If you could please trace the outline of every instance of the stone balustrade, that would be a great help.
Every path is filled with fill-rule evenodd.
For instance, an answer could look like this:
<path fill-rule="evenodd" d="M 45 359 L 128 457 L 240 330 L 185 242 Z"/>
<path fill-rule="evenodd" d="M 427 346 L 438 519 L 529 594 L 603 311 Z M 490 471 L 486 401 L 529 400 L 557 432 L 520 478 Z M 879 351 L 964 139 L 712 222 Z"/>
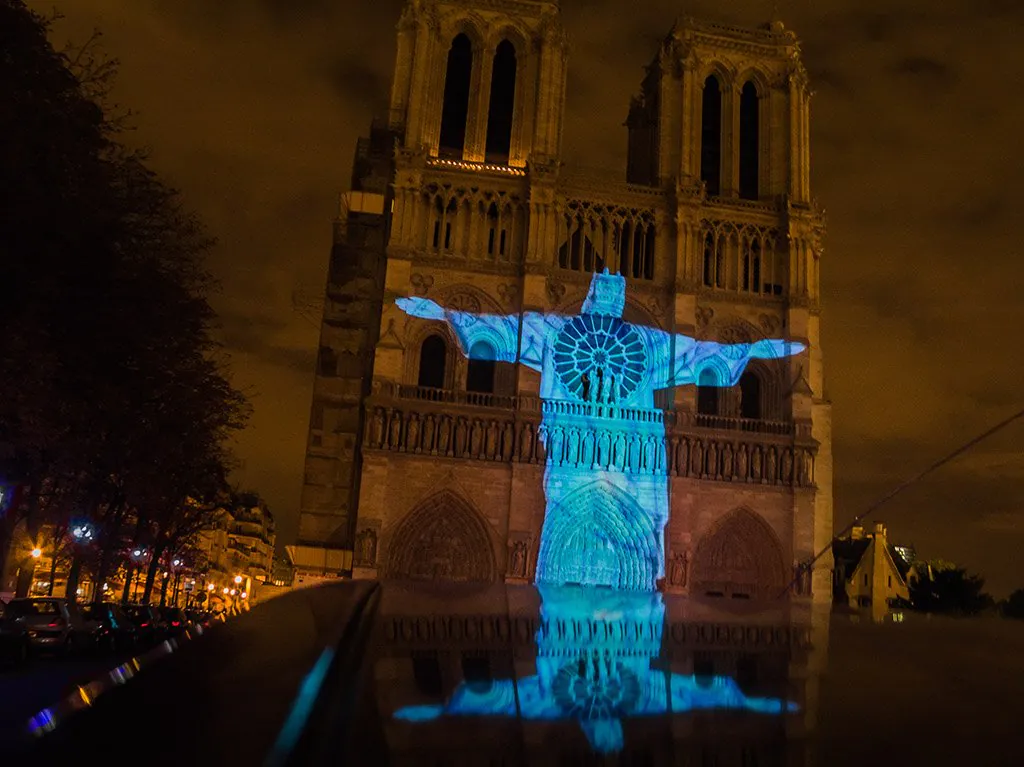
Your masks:
<path fill-rule="evenodd" d="M 816 446 L 804 425 L 784 435 L 770 429 L 724 429 L 720 423 L 702 423 L 700 418 L 684 412 L 618 408 L 614 406 L 483 395 L 478 403 L 470 393 L 395 387 L 385 394 L 379 389 L 367 404 L 365 450 L 502 463 L 540 464 L 596 471 L 619 471 L 642 475 L 665 475 L 726 482 L 805 487 L 813 487 Z M 565 407 L 580 418 L 560 419 L 555 427 L 543 425 L 542 414 Z"/>

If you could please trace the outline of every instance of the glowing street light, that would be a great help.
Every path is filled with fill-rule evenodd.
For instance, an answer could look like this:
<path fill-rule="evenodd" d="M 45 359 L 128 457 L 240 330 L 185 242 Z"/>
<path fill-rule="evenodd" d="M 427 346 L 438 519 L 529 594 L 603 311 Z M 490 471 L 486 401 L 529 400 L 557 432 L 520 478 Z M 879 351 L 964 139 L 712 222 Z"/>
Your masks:
<path fill-rule="evenodd" d="M 228 594 L 230 590 L 226 587 L 224 587 L 222 591 L 222 593 L 226 595 Z"/>
<path fill-rule="evenodd" d="M 215 584 L 211 583 L 210 583 L 208 584 L 207 585 L 207 590 L 211 592 L 215 590 Z"/>
<path fill-rule="evenodd" d="M 36 559 L 39 559 L 42 555 L 42 550 L 37 547 L 31 550 L 31 556 Z"/>
<path fill-rule="evenodd" d="M 87 523 L 81 523 L 75 525 L 72 529 L 72 535 L 76 542 L 81 543 L 91 541 L 94 536 L 94 531 L 92 526 Z"/>
<path fill-rule="evenodd" d="M 237 584 L 241 584 L 243 579 L 241 575 L 236 575 L 234 578 L 234 583 Z"/>
<path fill-rule="evenodd" d="M 237 592 L 236 593 L 236 589 L 231 589 L 230 591 L 230 595 L 233 596 L 235 596 Z"/>
<path fill-rule="evenodd" d="M 246 600 L 248 597 L 248 593 L 244 591 L 240 594 L 241 599 Z"/>
<path fill-rule="evenodd" d="M 174 567 L 179 567 L 182 563 L 180 559 L 177 559 L 173 560 L 172 565 Z"/>

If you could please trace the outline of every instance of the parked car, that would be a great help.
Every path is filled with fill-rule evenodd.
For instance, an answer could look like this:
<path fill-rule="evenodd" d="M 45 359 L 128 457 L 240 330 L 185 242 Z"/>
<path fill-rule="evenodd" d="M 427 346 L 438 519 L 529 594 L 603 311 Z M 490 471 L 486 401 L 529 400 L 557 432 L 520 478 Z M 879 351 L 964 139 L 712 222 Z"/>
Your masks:
<path fill-rule="evenodd" d="M 111 652 L 128 652 L 134 650 L 137 644 L 138 630 L 131 618 L 116 603 L 99 602 L 83 606 L 81 610 L 84 618 L 97 624 L 97 644 L 101 649 Z"/>
<path fill-rule="evenodd" d="M 26 661 L 30 655 L 31 643 L 27 627 L 12 615 L 8 615 L 4 603 L 0 601 L 0 663 L 11 663 L 20 664 Z"/>
<path fill-rule="evenodd" d="M 17 598 L 8 603 L 5 612 L 8 616 L 12 616 L 27 628 L 32 647 L 36 650 L 54 652 L 63 655 L 94 648 L 96 626 L 85 620 L 77 606 L 62 598 L 39 597 L 35 598 Z"/>
<path fill-rule="evenodd" d="M 160 613 L 156 608 L 148 605 L 125 605 L 123 608 L 124 612 L 136 628 L 136 638 L 139 645 L 148 646 L 164 640 L 166 636 Z"/>
<path fill-rule="evenodd" d="M 183 610 L 173 607 L 161 608 L 162 617 L 165 623 L 168 636 L 177 636 L 183 633 L 190 626 L 190 621 Z"/>

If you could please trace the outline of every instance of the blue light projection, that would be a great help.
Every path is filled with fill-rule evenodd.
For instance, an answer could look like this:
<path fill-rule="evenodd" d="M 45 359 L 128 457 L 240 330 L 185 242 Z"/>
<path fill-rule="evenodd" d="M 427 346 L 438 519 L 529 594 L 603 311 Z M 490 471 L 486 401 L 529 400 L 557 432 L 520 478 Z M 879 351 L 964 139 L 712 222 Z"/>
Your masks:
<path fill-rule="evenodd" d="M 745 696 L 733 679 L 724 676 L 700 677 L 651 668 L 651 663 L 660 653 L 664 615 L 663 599 L 658 592 L 616 591 L 565 586 L 539 586 L 542 600 L 535 675 L 515 680 L 496 680 L 486 684 L 461 683 L 445 704 L 408 706 L 395 711 L 394 718 L 408 722 L 426 722 L 454 716 L 517 716 L 528 721 L 577 721 L 593 750 L 603 754 L 621 751 L 624 747 L 623 718 L 681 714 L 698 710 L 721 709 L 744 710 L 761 714 L 778 714 L 799 711 L 797 704 L 780 699 Z"/>
<path fill-rule="evenodd" d="M 665 472 L 664 413 L 653 406 L 655 390 L 711 380 L 720 386 L 735 386 L 750 359 L 776 358 L 803 352 L 801 343 L 773 340 L 731 345 L 703 341 L 624 321 L 625 277 L 606 272 L 594 275 L 579 316 L 528 312 L 506 315 L 477 314 L 444 308 L 428 298 L 398 298 L 395 303 L 410 316 L 447 322 L 457 335 L 464 354 L 486 346 L 500 362 L 520 362 L 541 373 L 542 433 L 548 456 L 545 477 L 546 507 L 536 571 L 536 583 L 594 585 L 653 592 L 665 569 L 664 528 L 668 518 L 668 479 Z"/>

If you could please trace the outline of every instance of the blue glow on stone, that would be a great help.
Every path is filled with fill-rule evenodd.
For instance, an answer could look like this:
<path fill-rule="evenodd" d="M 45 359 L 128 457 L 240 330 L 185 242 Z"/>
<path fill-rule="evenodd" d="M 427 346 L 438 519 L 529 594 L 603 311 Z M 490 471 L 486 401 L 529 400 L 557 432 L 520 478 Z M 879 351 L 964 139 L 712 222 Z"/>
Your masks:
<path fill-rule="evenodd" d="M 397 298 L 396 305 L 411 316 L 448 322 L 467 356 L 484 353 L 500 362 L 519 362 L 541 372 L 542 434 L 548 455 L 545 477 L 546 507 L 536 571 L 537 584 L 577 584 L 652 592 L 665 573 L 664 529 L 669 511 L 663 412 L 654 409 L 655 390 L 710 380 L 723 387 L 735 385 L 750 359 L 776 358 L 802 353 L 804 344 L 768 339 L 749 344 L 718 344 L 623 321 L 626 278 L 606 272 L 594 275 L 579 316 L 525 312 L 511 315 L 478 314 L 447 309 L 424 297 Z M 563 460 L 566 454 L 584 456 L 582 463 Z"/>
<path fill-rule="evenodd" d="M 721 676 L 701 678 L 650 668 L 660 654 L 665 608 L 660 594 L 565 587 L 540 586 L 541 620 L 537 635 L 536 674 L 517 680 L 494 680 L 485 690 L 463 682 L 444 705 L 409 706 L 395 711 L 394 718 L 409 722 L 433 721 L 443 716 L 521 717 L 529 721 L 576 721 L 596 753 L 614 753 L 624 749 L 623 718 L 689 713 L 697 710 L 728 709 L 770 714 L 799 711 L 797 704 L 774 698 L 747 697 L 732 678 Z"/>

